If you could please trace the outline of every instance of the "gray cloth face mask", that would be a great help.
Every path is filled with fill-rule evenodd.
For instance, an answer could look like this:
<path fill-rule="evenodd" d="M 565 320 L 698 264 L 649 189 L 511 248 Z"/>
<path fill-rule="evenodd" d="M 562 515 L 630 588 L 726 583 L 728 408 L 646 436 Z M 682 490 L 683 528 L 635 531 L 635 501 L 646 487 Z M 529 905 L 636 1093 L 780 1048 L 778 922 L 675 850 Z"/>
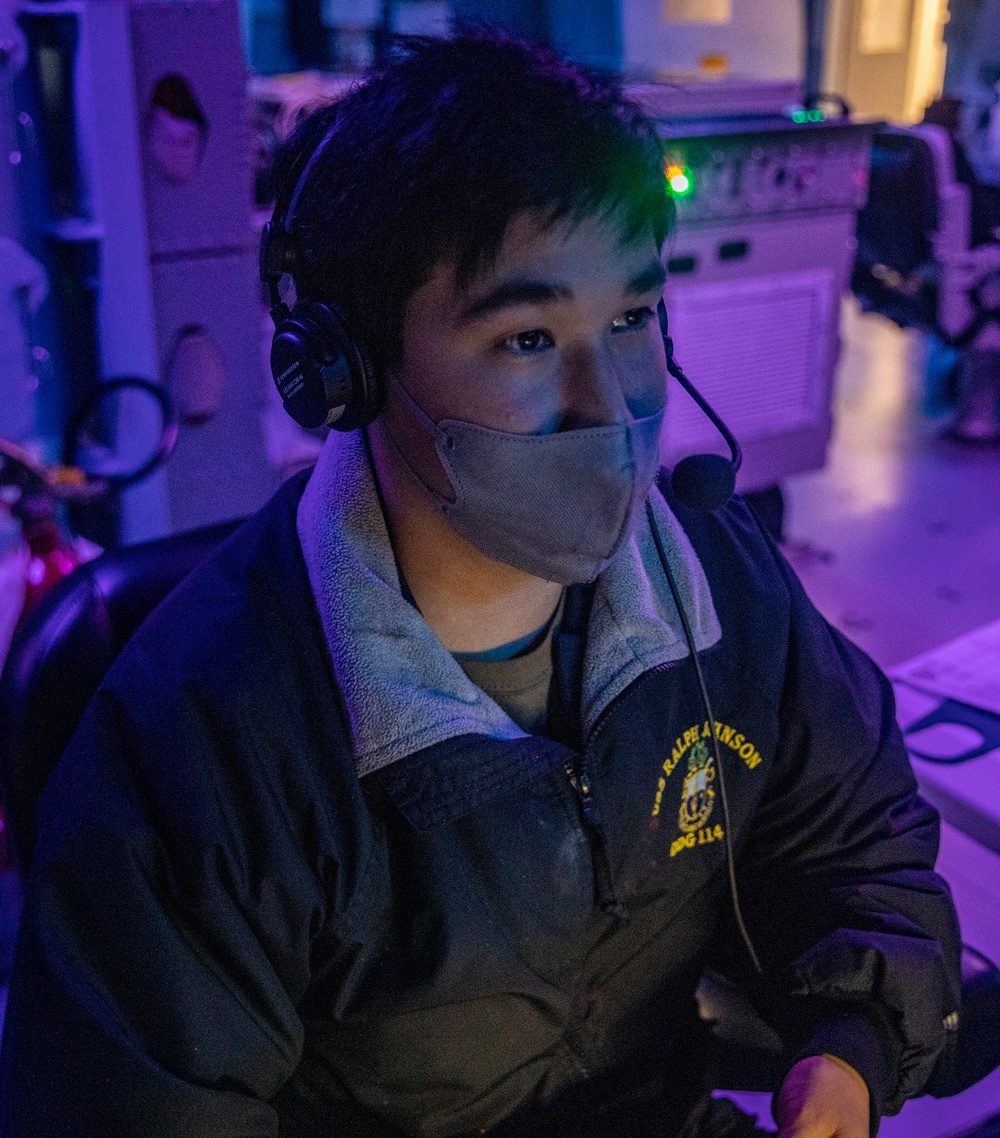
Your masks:
<path fill-rule="evenodd" d="M 510 433 L 448 418 L 435 424 L 392 376 L 389 381 L 397 398 L 392 413 L 386 415 L 386 427 L 396 449 L 456 530 L 488 558 L 516 567 L 535 576 L 564 584 L 593 581 L 628 538 L 659 467 L 659 445 L 664 408 L 649 416 L 620 423 L 545 434 Z M 432 448 L 452 485 L 453 500 L 434 488 L 442 479 L 432 468 Z"/>

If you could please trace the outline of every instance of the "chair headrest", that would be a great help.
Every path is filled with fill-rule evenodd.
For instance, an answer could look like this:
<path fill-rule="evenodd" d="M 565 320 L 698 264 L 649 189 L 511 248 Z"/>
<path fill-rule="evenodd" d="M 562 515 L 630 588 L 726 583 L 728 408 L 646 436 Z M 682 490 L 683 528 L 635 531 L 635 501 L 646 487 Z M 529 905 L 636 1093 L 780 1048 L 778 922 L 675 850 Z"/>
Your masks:
<path fill-rule="evenodd" d="M 931 237 L 937 230 L 939 222 L 937 181 L 932 151 L 926 139 L 915 132 L 896 128 L 888 128 L 875 132 L 872 145 L 868 201 L 857 217 L 858 258 L 868 264 L 878 264 L 903 275 L 913 272 L 932 258 Z"/>

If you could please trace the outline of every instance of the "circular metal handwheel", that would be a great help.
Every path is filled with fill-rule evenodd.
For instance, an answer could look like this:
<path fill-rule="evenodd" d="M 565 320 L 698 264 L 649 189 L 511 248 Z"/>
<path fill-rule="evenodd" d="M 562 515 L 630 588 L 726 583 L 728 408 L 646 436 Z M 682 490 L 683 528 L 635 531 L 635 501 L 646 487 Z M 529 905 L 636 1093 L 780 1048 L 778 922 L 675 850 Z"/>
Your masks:
<path fill-rule="evenodd" d="M 65 437 L 63 460 L 67 465 L 80 467 L 89 477 L 101 480 L 111 489 L 119 490 L 138 483 L 166 462 L 176 445 L 179 421 L 176 407 L 165 387 L 141 377 L 123 376 L 109 379 L 96 386 L 83 401 L 70 420 Z M 108 456 L 95 463 L 93 456 L 99 449 L 85 447 L 83 439 L 88 424 L 106 398 L 125 390 L 141 391 L 153 398 L 158 405 L 160 414 L 160 434 L 154 451 L 138 465 L 124 468 L 106 448 L 100 448 Z M 92 451 L 88 462 L 87 449 Z"/>

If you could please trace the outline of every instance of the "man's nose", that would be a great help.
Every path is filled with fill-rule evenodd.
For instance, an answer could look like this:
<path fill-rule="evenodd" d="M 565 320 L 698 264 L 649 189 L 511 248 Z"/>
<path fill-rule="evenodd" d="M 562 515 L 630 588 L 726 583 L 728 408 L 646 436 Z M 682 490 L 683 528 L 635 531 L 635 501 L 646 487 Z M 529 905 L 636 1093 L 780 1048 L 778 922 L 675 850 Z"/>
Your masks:
<path fill-rule="evenodd" d="M 565 355 L 562 382 L 562 412 L 559 430 L 567 430 L 609 425 L 626 422 L 631 417 L 624 393 L 620 369 L 610 353 L 590 345 L 575 348 Z"/>

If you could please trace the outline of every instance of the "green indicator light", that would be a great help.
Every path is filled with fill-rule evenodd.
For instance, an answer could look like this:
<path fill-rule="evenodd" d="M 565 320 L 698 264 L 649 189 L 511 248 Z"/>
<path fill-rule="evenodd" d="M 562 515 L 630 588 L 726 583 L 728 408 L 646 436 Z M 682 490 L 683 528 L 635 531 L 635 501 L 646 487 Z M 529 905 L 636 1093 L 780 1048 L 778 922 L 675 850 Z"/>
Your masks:
<path fill-rule="evenodd" d="M 803 110 L 794 110 L 791 116 L 794 122 L 799 123 L 807 121 L 807 112 Z"/>
<path fill-rule="evenodd" d="M 693 181 L 688 168 L 679 165 L 669 164 L 666 169 L 667 183 L 674 197 L 683 197 L 689 195 L 693 188 Z"/>
<path fill-rule="evenodd" d="M 809 111 L 807 116 L 809 121 L 816 122 L 824 121 L 824 115 L 822 111 L 823 110 L 816 109 Z"/>

